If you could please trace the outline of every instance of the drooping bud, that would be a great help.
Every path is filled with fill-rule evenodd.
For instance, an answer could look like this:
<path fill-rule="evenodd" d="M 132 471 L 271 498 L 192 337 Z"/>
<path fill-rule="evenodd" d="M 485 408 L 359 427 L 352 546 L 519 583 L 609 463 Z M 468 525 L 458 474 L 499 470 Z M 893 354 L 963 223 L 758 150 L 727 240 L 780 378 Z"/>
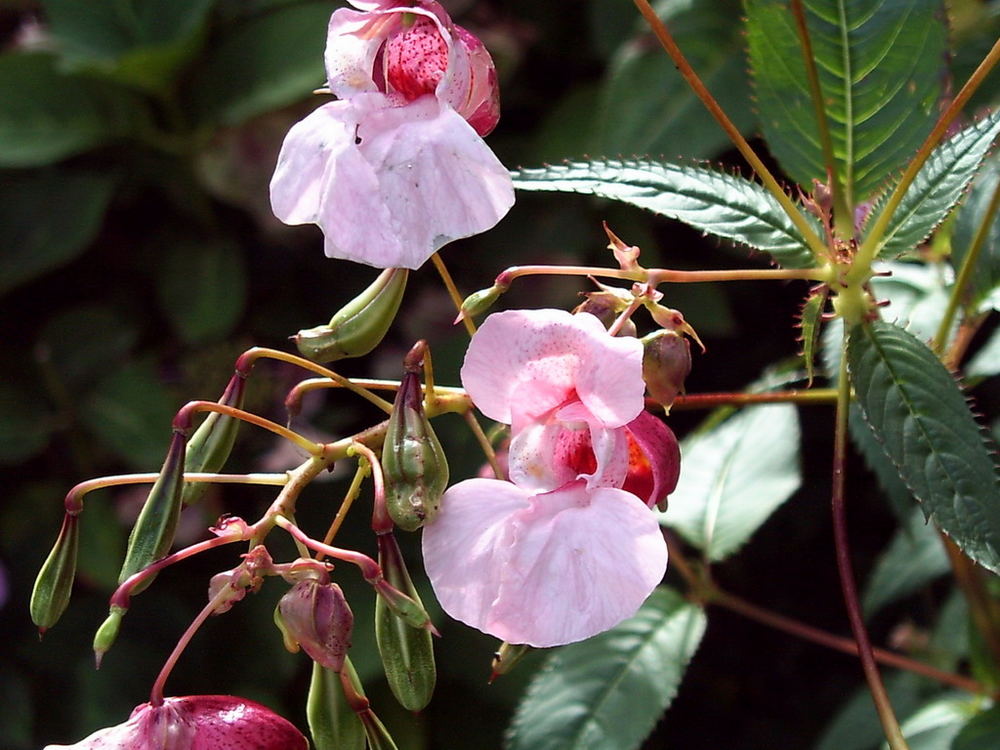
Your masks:
<path fill-rule="evenodd" d="M 99 669 L 104 656 L 113 645 L 118 635 L 123 617 L 128 610 L 124 607 L 113 605 L 110 609 L 109 615 L 96 632 L 93 643 L 93 649 L 95 656 L 95 666 Z"/>
<path fill-rule="evenodd" d="M 295 726 L 263 705 L 246 699 L 221 694 L 166 698 L 161 705 L 143 704 L 134 709 L 128 721 L 116 726 L 102 729 L 73 745 L 49 745 L 44 749 L 111 750 L 177 748 L 194 748 L 198 750 L 231 750 L 235 748 L 252 747 L 256 750 L 308 750 L 308 741 Z"/>
<path fill-rule="evenodd" d="M 604 324 L 605 328 L 610 328 L 620 314 L 630 306 L 634 299 L 630 291 L 605 285 L 595 281 L 600 290 L 593 292 L 582 293 L 586 300 L 571 311 L 575 314 L 589 313 L 595 316 Z M 623 336 L 636 336 L 636 327 L 634 323 L 630 318 L 621 328 L 616 335 Z"/>
<path fill-rule="evenodd" d="M 643 346 L 643 358 L 642 367 L 643 379 L 652 398 L 663 405 L 664 409 L 668 412 L 677 395 L 684 392 L 684 383 L 691 370 L 692 364 L 689 340 L 675 331 L 659 330 L 641 339 Z"/>
<path fill-rule="evenodd" d="M 41 635 L 56 623 L 68 605 L 72 590 L 75 575 L 79 542 L 79 527 L 77 514 L 66 513 L 57 539 L 50 553 L 39 572 L 34 585 L 30 602 L 30 610 L 31 616 Z"/>
<path fill-rule="evenodd" d="M 525 655 L 531 651 L 531 647 L 525 644 L 511 644 L 504 641 L 495 653 L 491 665 L 491 675 L 488 681 L 491 683 L 499 676 L 509 673 L 514 667 Z"/>
<path fill-rule="evenodd" d="M 388 268 L 381 273 L 371 285 L 337 312 L 328 324 L 300 331 L 293 338 L 301 354 L 311 360 L 322 363 L 368 354 L 382 341 L 395 317 L 402 301 L 408 276 L 408 270 L 401 268 Z"/>
<path fill-rule="evenodd" d="M 507 291 L 507 288 L 499 285 L 495 285 L 485 289 L 482 289 L 467 296 L 461 305 L 461 310 L 459 318 L 473 318 L 487 311 L 499 298 L 503 293 Z"/>
<path fill-rule="evenodd" d="M 375 630 L 377 643 L 384 670 L 391 690 L 401 705 L 412 711 L 419 711 L 427 705 L 432 697 L 436 680 L 436 670 L 431 633 L 427 630 L 412 627 L 390 611 L 383 597 L 376 597 Z M 408 573 L 399 547 L 393 533 L 377 536 L 379 552 L 379 563 L 388 582 L 422 606 L 421 600 Z"/>
<path fill-rule="evenodd" d="M 151 490 L 129 537 L 126 555 L 119 576 L 119 584 L 167 554 L 173 542 L 181 508 L 185 454 L 185 437 L 182 433 L 175 431 L 164 463 L 159 476 Z M 133 595 L 140 593 L 151 583 L 155 576 L 149 576 L 129 592 Z"/>
<path fill-rule="evenodd" d="M 449 473 L 447 459 L 423 408 L 423 397 L 417 365 L 405 372 L 396 396 L 387 429 L 381 460 L 384 477 L 387 510 L 394 523 L 404 530 L 413 531 L 434 518 L 440 508 L 440 499 L 448 485 Z"/>
<path fill-rule="evenodd" d="M 209 412 L 204 420 L 194 432 L 187 444 L 184 468 L 185 472 L 195 472 L 214 473 L 220 470 L 231 453 L 239 426 L 242 421 L 218 412 Z M 244 400 L 246 377 L 237 372 L 232 377 L 218 403 L 227 406 L 242 409 Z M 182 491 L 182 505 L 190 505 L 201 499 L 208 487 L 208 482 L 190 482 L 184 484 Z"/>
<path fill-rule="evenodd" d="M 298 645 L 317 663 L 335 672 L 339 672 L 351 643 L 353 615 L 340 587 L 336 584 L 309 577 L 298 582 L 279 601 L 275 617 L 281 619 L 281 628 L 287 647 L 290 641 Z"/>
<path fill-rule="evenodd" d="M 307 703 L 307 718 L 315 750 L 365 750 L 366 737 L 364 727 L 358 715 L 345 697 L 341 675 L 314 662 Z M 342 670 L 356 685 L 356 689 L 360 692 L 362 688 L 349 658 L 345 660 Z"/>

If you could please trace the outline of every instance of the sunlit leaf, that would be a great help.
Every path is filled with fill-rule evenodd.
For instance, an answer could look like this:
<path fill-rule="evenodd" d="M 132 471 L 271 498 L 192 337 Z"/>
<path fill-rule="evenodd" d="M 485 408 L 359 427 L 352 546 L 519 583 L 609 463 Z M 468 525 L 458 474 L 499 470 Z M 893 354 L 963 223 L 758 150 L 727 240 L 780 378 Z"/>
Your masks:
<path fill-rule="evenodd" d="M 879 0 L 860 0 L 851 3 L 805 0 L 805 12 L 837 169 L 851 206 L 865 199 L 915 151 L 933 126 L 946 72 L 947 29 L 941 0 L 899 0 L 890 4 Z M 761 124 L 769 146 L 786 171 L 804 188 L 812 190 L 812 180 L 828 181 L 803 55 L 789 3 L 770 0 L 749 0 L 745 3 L 750 61 Z"/>
<path fill-rule="evenodd" d="M 688 663 L 697 649 L 706 628 L 706 618 L 703 610 L 669 588 L 661 587 L 654 592 L 636 615 L 609 631 L 585 641 L 560 648 L 552 653 L 542 670 L 535 678 L 517 711 L 507 737 L 507 750 L 628 750 L 638 747 L 675 696 Z"/>
<path fill-rule="evenodd" d="M 995 155 L 984 164 L 982 172 L 973 184 L 963 204 L 957 212 L 951 241 L 952 251 L 951 260 L 957 271 L 961 266 L 986 218 L 988 208 L 1000 186 L 1000 158 Z M 972 296 L 969 302 L 973 307 L 993 293 L 1000 285 L 1000 211 L 996 211 L 987 227 L 971 283 Z M 996 118 L 1000 124 L 1000 112 Z M 993 294 L 993 306 L 997 305 Z"/>
<path fill-rule="evenodd" d="M 850 334 L 848 350 L 850 377 L 865 419 L 926 513 L 975 561 L 995 572 L 1000 570 L 1000 508 L 997 503 L 997 486 L 994 462 L 984 443 L 983 433 L 971 415 L 962 393 L 951 375 L 929 349 L 911 334 L 892 324 L 879 321 L 854 327 Z"/>
<path fill-rule="evenodd" d="M 796 408 L 788 403 L 748 407 L 712 430 L 694 435 L 682 443 L 683 457 L 680 480 L 676 489 L 670 496 L 668 509 L 661 517 L 661 523 L 676 530 L 710 560 L 721 560 L 737 551 L 777 508 L 789 498 L 801 484 L 799 460 L 799 428 Z"/>
<path fill-rule="evenodd" d="M 902 723 L 901 730 L 911 750 L 952 750 L 952 743 L 975 710 L 974 700 L 968 697 L 951 694 L 935 699 L 913 714 Z"/>
<path fill-rule="evenodd" d="M 520 190 L 583 193 L 625 202 L 686 223 L 699 230 L 770 253 L 779 264 L 789 267 L 807 267 L 813 265 L 813 258 L 805 242 L 773 196 L 761 186 L 740 177 L 706 168 L 640 160 L 600 160 L 513 171 L 514 186 Z"/>
<path fill-rule="evenodd" d="M 869 691 L 867 687 L 861 687 L 839 708 L 823 731 L 814 750 L 872 750 L 885 737 Z M 886 676 L 884 682 L 892 704 L 898 716 L 906 716 L 916 710 L 927 697 L 926 680 L 912 673 L 898 672 Z"/>

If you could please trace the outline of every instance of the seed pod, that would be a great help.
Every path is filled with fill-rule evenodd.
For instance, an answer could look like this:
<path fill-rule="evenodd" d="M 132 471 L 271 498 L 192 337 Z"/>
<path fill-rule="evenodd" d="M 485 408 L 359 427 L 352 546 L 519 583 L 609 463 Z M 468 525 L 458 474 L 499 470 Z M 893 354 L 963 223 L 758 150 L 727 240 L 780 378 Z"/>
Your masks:
<path fill-rule="evenodd" d="M 127 552 L 119 576 L 119 584 L 167 554 L 173 542 L 180 513 L 183 483 L 183 473 L 185 458 L 185 435 L 175 431 L 159 476 L 151 490 L 129 537 Z M 155 576 L 150 576 L 130 591 L 132 595 L 138 594 L 150 584 Z"/>
<path fill-rule="evenodd" d="M 209 412 L 204 420 L 195 431 L 187 443 L 184 467 L 185 472 L 198 472 L 212 473 L 220 471 L 231 452 L 241 420 L 216 412 Z M 244 400 L 246 377 L 237 372 L 232 377 L 218 403 L 236 408 L 242 408 Z M 201 499 L 208 487 L 208 483 L 202 482 L 184 483 L 182 491 L 182 506 L 190 505 Z"/>
<path fill-rule="evenodd" d="M 34 585 L 30 602 L 30 610 L 31 616 L 41 635 L 56 623 L 68 605 L 75 576 L 79 543 L 78 515 L 66 513 L 57 539 L 50 553 L 39 572 Z"/>
<path fill-rule="evenodd" d="M 420 378 L 417 372 L 408 371 L 404 375 L 395 399 L 388 425 L 381 460 L 385 482 L 386 504 L 389 515 L 398 527 L 412 532 L 434 518 L 440 508 L 440 500 L 448 484 L 449 474 L 446 456 L 424 412 Z"/>
<path fill-rule="evenodd" d="M 365 750 L 366 737 L 363 724 L 346 699 L 341 682 L 341 675 L 314 662 L 307 702 L 307 718 L 313 743 L 315 750 Z M 345 660 L 342 670 L 356 683 L 356 687 L 360 692 L 361 687 L 349 658 Z"/>
<path fill-rule="evenodd" d="M 127 609 L 120 606 L 112 606 L 108 616 L 96 632 L 93 644 L 96 667 L 99 668 L 104 655 L 110 650 L 118 635 L 123 617 Z"/>
<path fill-rule="evenodd" d="M 667 412 L 677 395 L 684 392 L 684 382 L 691 370 L 692 364 L 689 340 L 678 332 L 661 330 L 648 335 L 642 339 L 643 347 L 642 371 L 644 380 L 652 398 L 659 402 Z"/>
<path fill-rule="evenodd" d="M 412 711 L 419 711 L 427 705 L 432 697 L 436 680 L 436 671 L 431 633 L 427 630 L 414 628 L 392 613 L 382 597 L 376 597 L 375 630 L 377 643 L 386 677 L 393 693 L 401 705 Z M 377 537 L 379 552 L 379 562 L 386 580 L 422 606 L 422 603 L 409 575 L 394 535 L 389 533 Z"/>
<path fill-rule="evenodd" d="M 322 363 L 368 354 L 382 341 L 396 315 L 402 300 L 408 276 L 408 269 L 388 268 L 383 271 L 371 285 L 337 312 L 328 324 L 300 331 L 293 337 L 301 354 L 311 360 Z"/>
<path fill-rule="evenodd" d="M 367 738 L 369 750 L 398 750 L 397 746 L 385 726 L 371 710 L 369 710 L 359 715 L 364 726 L 365 732 Z"/>
<path fill-rule="evenodd" d="M 312 577 L 299 581 L 279 601 L 276 613 L 276 621 L 280 617 L 286 648 L 291 641 L 300 646 L 314 661 L 335 672 L 339 672 L 351 643 L 353 615 L 340 587 L 335 583 L 323 582 Z"/>
<path fill-rule="evenodd" d="M 497 285 L 494 286 L 474 292 L 465 298 L 461 305 L 461 316 L 467 318 L 473 318 L 487 311 L 507 289 Z"/>
<path fill-rule="evenodd" d="M 380 580 L 373 583 L 373 587 L 377 595 L 384 600 L 390 611 L 399 617 L 410 627 L 429 630 L 433 634 L 438 634 L 422 604 L 397 589 L 385 580 Z"/>

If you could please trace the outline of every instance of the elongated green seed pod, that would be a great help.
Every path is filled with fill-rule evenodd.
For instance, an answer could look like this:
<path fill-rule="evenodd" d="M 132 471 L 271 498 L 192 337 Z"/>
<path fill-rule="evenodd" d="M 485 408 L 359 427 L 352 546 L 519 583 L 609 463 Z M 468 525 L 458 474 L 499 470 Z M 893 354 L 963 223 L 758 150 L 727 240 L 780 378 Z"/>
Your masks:
<path fill-rule="evenodd" d="M 368 743 L 369 750 L 399 750 L 393 739 L 384 725 L 372 711 L 369 710 L 360 715 L 363 722 Z"/>
<path fill-rule="evenodd" d="M 397 392 L 387 430 L 381 458 L 385 485 L 386 508 L 394 523 L 405 531 L 414 531 L 433 518 L 439 510 L 441 498 L 449 482 L 449 469 L 443 449 L 423 409 L 423 400 L 419 373 L 406 371 Z"/>
<path fill-rule="evenodd" d="M 300 352 L 305 357 L 321 364 L 345 358 L 362 356 L 369 353 L 382 341 L 397 313 L 403 297 L 408 276 L 408 269 L 390 268 L 383 271 L 371 285 L 337 312 L 328 324 L 300 331 L 293 337 Z"/>
<path fill-rule="evenodd" d="M 339 674 L 314 662 L 307 703 L 307 720 L 315 750 L 365 750 L 366 738 L 363 724 L 346 699 Z M 355 684 L 357 691 L 362 693 L 361 686 L 353 667 L 347 658 L 342 669 Z"/>
<path fill-rule="evenodd" d="M 79 543 L 79 532 L 78 515 L 66 512 L 58 538 L 39 572 L 34 585 L 30 602 L 30 611 L 32 619 L 41 634 L 54 625 L 68 606 L 75 576 Z"/>
<path fill-rule="evenodd" d="M 175 432 L 159 476 L 151 490 L 130 535 L 125 558 L 119 577 L 119 584 L 167 554 L 173 542 L 181 507 L 186 437 L 179 432 Z M 153 581 L 151 576 L 131 590 L 133 595 L 142 591 Z"/>
<path fill-rule="evenodd" d="M 436 680 L 436 670 L 431 633 L 425 629 L 414 628 L 391 611 L 382 597 L 376 597 L 375 628 L 377 644 L 385 673 L 391 690 L 401 705 L 412 711 L 419 711 L 428 704 L 433 694 Z M 379 562 L 386 579 L 395 587 L 415 600 L 418 604 L 422 603 L 409 575 L 394 535 L 390 533 L 378 536 Z"/>
<path fill-rule="evenodd" d="M 209 412 L 187 443 L 184 467 L 185 472 L 195 472 L 214 473 L 220 471 L 231 453 L 241 420 L 216 412 Z M 244 401 L 246 377 L 237 372 L 231 379 L 218 403 L 236 408 L 242 409 Z M 209 483 L 199 482 L 184 483 L 182 491 L 182 505 L 186 506 L 197 502 L 204 495 Z"/>

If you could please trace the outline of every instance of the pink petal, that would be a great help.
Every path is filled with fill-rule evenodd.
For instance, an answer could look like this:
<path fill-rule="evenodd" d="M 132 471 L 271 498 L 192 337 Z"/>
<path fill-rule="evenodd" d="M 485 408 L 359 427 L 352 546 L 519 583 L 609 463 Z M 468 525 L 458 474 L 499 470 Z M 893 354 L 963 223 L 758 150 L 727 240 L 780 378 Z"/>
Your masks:
<path fill-rule="evenodd" d="M 631 421 L 642 410 L 644 386 L 641 375 L 642 344 L 635 338 L 610 336 L 599 321 L 590 314 L 573 315 L 563 310 L 542 309 L 506 311 L 489 316 L 470 343 L 461 372 L 462 382 L 478 408 L 488 417 L 511 425 L 515 434 L 525 425 L 569 401 L 579 400 L 604 427 L 619 427 Z"/>
<path fill-rule="evenodd" d="M 462 27 L 455 25 L 453 31 L 453 36 L 459 43 L 455 48 L 464 48 L 469 60 L 470 78 L 467 100 L 459 106 L 455 107 L 478 133 L 484 137 L 495 128 L 500 116 L 499 87 L 493 60 L 481 40 Z"/>
<path fill-rule="evenodd" d="M 679 479 L 681 455 L 678 442 L 672 430 L 658 418 L 644 410 L 638 417 L 626 426 L 631 440 L 643 455 L 630 459 L 629 474 L 622 488 L 637 495 L 651 507 L 667 497 L 676 487 Z"/>
<path fill-rule="evenodd" d="M 668 557 L 655 517 L 634 495 L 614 488 L 589 489 L 579 481 L 553 492 L 531 496 L 506 482 L 472 478 L 447 490 L 440 515 L 424 529 L 423 546 L 425 567 L 442 607 L 454 618 L 509 642 L 548 647 L 581 640 L 610 628 L 632 615 L 662 578 Z"/>
<path fill-rule="evenodd" d="M 373 75 L 375 59 L 391 27 L 383 22 L 382 29 L 372 28 L 374 21 L 380 19 L 370 13 L 341 8 L 333 12 L 328 26 L 326 47 L 324 58 L 329 88 L 338 98 L 346 98 L 359 93 L 379 91 Z"/>

